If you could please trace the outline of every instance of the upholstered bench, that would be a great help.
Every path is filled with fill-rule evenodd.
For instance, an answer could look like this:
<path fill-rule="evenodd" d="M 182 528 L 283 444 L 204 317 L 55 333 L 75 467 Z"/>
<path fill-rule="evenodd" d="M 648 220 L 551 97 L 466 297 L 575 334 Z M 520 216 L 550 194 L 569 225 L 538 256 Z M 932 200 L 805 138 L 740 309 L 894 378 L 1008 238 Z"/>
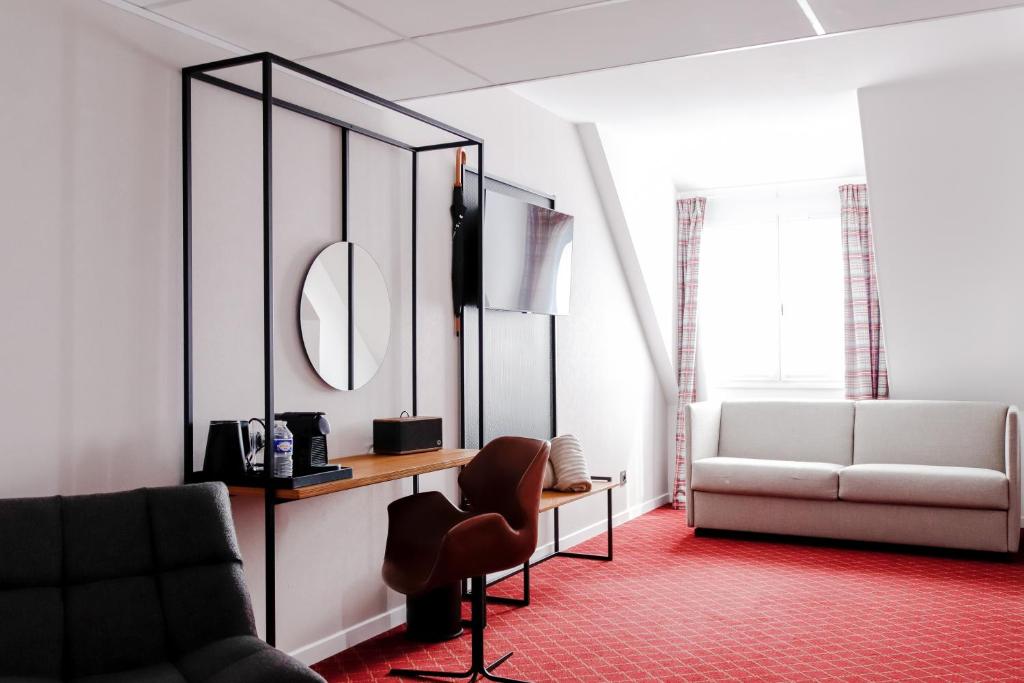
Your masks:
<path fill-rule="evenodd" d="M 0 683 L 71 681 L 84 683 L 299 683 L 324 680 L 305 666 L 260 640 L 256 632 L 225 487 L 221 484 L 199 484 L 186 486 L 135 490 L 109 494 L 0 500 Z"/>

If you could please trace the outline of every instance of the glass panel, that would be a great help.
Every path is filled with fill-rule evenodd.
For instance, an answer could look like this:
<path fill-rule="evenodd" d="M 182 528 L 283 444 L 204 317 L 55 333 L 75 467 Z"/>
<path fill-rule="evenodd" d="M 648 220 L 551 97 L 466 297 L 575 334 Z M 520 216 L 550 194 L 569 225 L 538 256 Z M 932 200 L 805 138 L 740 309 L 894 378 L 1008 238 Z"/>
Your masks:
<path fill-rule="evenodd" d="M 701 267 L 702 271 L 699 293 L 702 339 L 706 340 L 701 352 L 713 383 L 749 380 L 778 380 L 779 324 L 777 233 L 775 222 L 762 220 L 744 225 L 706 225 L 703 236 Z"/>
<path fill-rule="evenodd" d="M 783 220 L 780 226 L 780 247 L 782 308 L 782 379 L 790 381 L 842 381 L 844 369 L 844 344 L 843 317 L 844 295 L 840 221 L 837 217 L 801 220 Z"/>

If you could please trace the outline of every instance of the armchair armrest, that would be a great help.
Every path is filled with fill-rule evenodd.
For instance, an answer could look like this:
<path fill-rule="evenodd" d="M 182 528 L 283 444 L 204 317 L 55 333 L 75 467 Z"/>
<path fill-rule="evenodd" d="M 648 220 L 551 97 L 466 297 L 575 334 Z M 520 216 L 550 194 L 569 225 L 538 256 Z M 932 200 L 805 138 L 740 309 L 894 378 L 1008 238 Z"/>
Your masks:
<path fill-rule="evenodd" d="M 460 522 L 451 528 L 444 541 L 445 547 L 440 554 L 444 561 L 451 562 L 458 566 L 461 574 L 468 577 L 485 575 L 522 562 L 522 558 L 510 558 L 510 552 L 515 552 L 515 545 L 509 540 L 518 537 L 519 532 L 513 529 L 502 515 L 493 512 L 472 516 Z"/>
<path fill-rule="evenodd" d="M 428 491 L 396 499 L 388 505 L 389 528 L 385 556 L 392 557 L 411 548 L 419 548 L 425 543 L 429 544 L 429 539 L 437 537 L 469 515 L 454 506 L 443 494 L 437 491 Z"/>
<path fill-rule="evenodd" d="M 691 483 L 693 461 L 717 456 L 718 452 L 721 412 L 721 403 L 708 401 L 688 404 L 685 408 L 684 428 L 687 447 L 686 468 L 686 501 L 687 523 L 689 527 L 694 527 L 694 510 Z"/>
<path fill-rule="evenodd" d="M 1007 546 L 1008 552 L 1017 552 L 1020 541 L 1021 499 L 1020 457 L 1019 412 L 1016 406 L 1010 405 L 1007 412 L 1005 438 L 1005 473 L 1009 481 L 1008 529 Z"/>

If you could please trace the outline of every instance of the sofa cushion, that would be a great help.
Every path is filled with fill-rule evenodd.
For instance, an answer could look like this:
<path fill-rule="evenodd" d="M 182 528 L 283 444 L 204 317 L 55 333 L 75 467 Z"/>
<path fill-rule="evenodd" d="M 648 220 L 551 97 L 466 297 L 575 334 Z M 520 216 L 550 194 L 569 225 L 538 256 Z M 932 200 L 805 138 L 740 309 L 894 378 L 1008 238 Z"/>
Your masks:
<path fill-rule="evenodd" d="M 153 576 L 134 576 L 67 586 L 65 591 L 66 635 L 66 650 L 69 673 L 80 677 L 139 668 L 168 660 L 165 643 L 164 617 L 156 581 Z"/>
<path fill-rule="evenodd" d="M 64 534 L 64 581 L 73 584 L 130 576 L 150 575 L 154 573 L 153 550 L 151 543 L 150 522 L 145 489 L 122 492 L 73 496 L 63 499 L 62 514 Z"/>
<path fill-rule="evenodd" d="M 59 677 L 63 666 L 64 614 L 61 589 L 62 559 L 61 498 L 48 498 L 0 500 L 0 679 L 7 675 L 13 680 L 47 679 Z"/>
<path fill-rule="evenodd" d="M 62 556 L 61 499 L 57 497 L 0 500 L 0 588 L 8 588 L 28 586 L 58 586 L 62 579 Z"/>
<path fill-rule="evenodd" d="M 232 526 L 230 504 L 222 484 L 207 484 L 147 489 L 153 534 L 153 545 L 159 572 L 159 589 L 163 607 L 170 655 L 176 657 L 225 637 L 256 634 L 256 630 L 241 564 L 241 556 Z"/>
<path fill-rule="evenodd" d="M 233 636 L 255 634 L 255 626 L 245 586 L 243 570 L 239 562 L 186 568 L 165 572 L 160 576 L 160 587 L 169 642 L 173 655 L 181 655 L 214 641 Z"/>
<path fill-rule="evenodd" d="M 727 457 L 713 457 L 695 461 L 692 466 L 691 488 L 698 491 L 747 495 L 775 496 L 792 498 L 826 500 L 836 500 L 838 493 L 838 474 L 842 467 L 833 463 L 805 462 Z"/>
<path fill-rule="evenodd" d="M 1003 510 L 1008 508 L 1009 493 L 1008 478 L 1001 473 L 990 469 L 964 467 L 893 464 L 860 464 L 844 468 L 839 475 L 839 499 L 854 502 L 888 503 L 944 507 Z"/>
<path fill-rule="evenodd" d="M 985 468 L 1002 472 L 1005 466 L 1005 429 L 1007 405 L 994 403 L 938 401 L 861 401 L 856 404 L 856 422 L 854 442 L 854 464 L 893 464 L 936 465 Z"/>
<path fill-rule="evenodd" d="M 86 677 L 72 679 L 72 683 L 190 683 L 179 670 L 169 663 L 164 662 L 145 667 L 112 673 L 95 675 Z"/>
<path fill-rule="evenodd" d="M 808 402 L 786 401 L 730 402 L 722 403 L 718 455 L 725 457 L 828 463 L 847 465 L 852 463 L 854 420 L 854 403 L 847 401 L 828 401 Z"/>
<path fill-rule="evenodd" d="M 235 681 L 252 683 L 263 680 L 284 683 L 292 681 L 301 682 L 323 681 L 319 675 L 284 653 L 276 650 L 255 636 L 238 636 L 213 642 L 185 656 L 178 662 L 178 666 L 190 681 L 228 682 Z M 268 661 L 273 661 L 273 666 L 268 667 Z"/>
<path fill-rule="evenodd" d="M 5 675 L 30 679 L 37 676 L 41 679 L 57 677 L 61 674 L 64 612 L 61 587 L 48 587 L 9 589 L 0 588 L 0 682 Z"/>

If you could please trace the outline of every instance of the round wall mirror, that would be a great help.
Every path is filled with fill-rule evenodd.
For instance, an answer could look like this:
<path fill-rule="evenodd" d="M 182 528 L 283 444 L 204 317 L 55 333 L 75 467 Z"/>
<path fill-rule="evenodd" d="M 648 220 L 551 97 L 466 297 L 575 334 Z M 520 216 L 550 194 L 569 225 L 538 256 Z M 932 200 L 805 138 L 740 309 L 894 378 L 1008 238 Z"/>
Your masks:
<path fill-rule="evenodd" d="M 389 344 L 391 321 L 390 299 L 382 272 L 372 257 L 362 248 L 352 242 L 337 242 L 326 247 L 314 260 L 305 277 L 300 304 L 300 330 L 307 357 L 318 374 L 328 384 L 338 390 L 351 390 L 360 388 L 372 379 L 383 361 Z"/>

